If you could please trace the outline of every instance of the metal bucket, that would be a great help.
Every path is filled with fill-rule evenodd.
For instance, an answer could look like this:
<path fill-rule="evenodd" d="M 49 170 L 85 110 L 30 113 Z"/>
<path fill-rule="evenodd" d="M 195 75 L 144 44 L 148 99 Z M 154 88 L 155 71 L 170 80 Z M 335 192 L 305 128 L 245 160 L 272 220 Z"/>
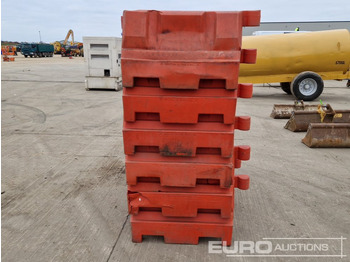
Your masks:
<path fill-rule="evenodd" d="M 296 101 L 295 100 L 294 105 L 280 104 L 275 104 L 273 107 L 273 108 L 272 112 L 270 116 L 275 119 L 287 119 L 291 117 L 292 113 L 292 112 L 305 111 L 316 111 L 318 107 L 318 105 L 305 105 L 303 101 Z"/>
<path fill-rule="evenodd" d="M 307 133 L 304 139 L 302 139 L 302 142 L 309 147 L 314 148 L 338 148 L 336 147 L 343 148 L 350 148 L 350 123 L 310 123 L 308 128 Z"/>

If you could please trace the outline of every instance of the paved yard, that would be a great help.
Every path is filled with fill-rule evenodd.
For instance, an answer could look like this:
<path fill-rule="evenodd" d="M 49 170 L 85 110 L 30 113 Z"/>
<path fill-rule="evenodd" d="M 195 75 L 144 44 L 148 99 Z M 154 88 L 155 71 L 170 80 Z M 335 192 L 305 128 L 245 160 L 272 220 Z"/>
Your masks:
<path fill-rule="evenodd" d="M 2 170 L 2 196 L 2 261 L 216 261 L 284 261 L 288 258 L 272 258 L 228 257 L 224 254 L 208 254 L 208 239 L 201 239 L 198 246 L 164 244 L 162 237 L 146 237 L 141 244 L 131 243 L 131 231 L 127 207 L 122 134 L 122 92 L 108 91 L 86 91 L 84 84 L 84 65 L 83 58 L 68 59 L 59 57 L 30 59 L 19 56 L 14 63 L 2 63 Z M 240 99 L 238 103 L 238 115 L 251 115 L 253 128 L 248 132 L 236 131 L 236 144 L 249 144 L 252 148 L 251 160 L 243 163 L 237 174 L 250 174 L 252 187 L 247 191 L 236 190 L 235 200 L 234 241 L 258 241 L 264 238 L 349 238 L 343 241 L 343 254 L 350 255 L 350 149 L 310 149 L 300 142 L 306 133 L 293 133 L 283 128 L 286 120 L 275 120 L 269 117 L 274 103 L 293 103 L 293 99 L 277 88 L 256 86 L 253 99 Z M 350 109 L 350 89 L 345 87 L 345 82 L 327 81 L 322 100 L 337 109 Z M 328 252 L 311 252 L 311 254 L 340 254 L 340 240 L 334 240 L 330 243 Z M 338 261 L 338 258 L 290 258 L 291 261 Z M 272 240 L 282 243 L 291 243 L 286 240 Z"/>

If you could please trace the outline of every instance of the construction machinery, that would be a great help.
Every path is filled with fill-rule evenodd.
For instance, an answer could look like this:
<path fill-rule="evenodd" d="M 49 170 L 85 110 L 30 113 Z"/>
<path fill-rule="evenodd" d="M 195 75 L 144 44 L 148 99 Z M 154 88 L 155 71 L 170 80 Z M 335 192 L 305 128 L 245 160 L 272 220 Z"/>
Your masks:
<path fill-rule="evenodd" d="M 70 29 L 67 34 L 65 40 L 60 41 L 56 41 L 53 43 L 52 43 L 54 46 L 54 53 L 57 54 L 61 54 L 62 48 L 62 47 L 66 45 L 70 36 L 72 36 L 71 39 L 70 45 L 74 45 L 74 34 L 72 30 Z"/>
<path fill-rule="evenodd" d="M 13 56 L 17 55 L 16 48 L 15 46 L 2 46 L 1 49 L 1 53 L 3 56 L 3 61 L 6 62 L 15 61 L 15 58 Z"/>
<path fill-rule="evenodd" d="M 2 55 L 9 55 L 13 56 L 17 55 L 17 53 L 16 46 L 6 45 L 2 46 L 1 47 L 1 51 Z"/>
<path fill-rule="evenodd" d="M 70 45 L 74 45 L 74 34 L 72 30 L 73 29 L 70 29 L 67 34 L 65 39 L 63 43 L 63 45 L 66 45 L 68 41 L 69 37 L 70 35 L 71 37 Z"/>
<path fill-rule="evenodd" d="M 57 41 L 51 44 L 55 45 L 54 46 L 54 53 L 57 54 L 61 54 L 61 56 L 83 56 L 83 43 L 74 41 L 74 33 L 72 29 L 69 29 L 66 36 L 64 40 L 60 41 Z M 71 37 L 71 41 L 68 41 L 69 37 Z"/>
<path fill-rule="evenodd" d="M 61 48 L 61 52 L 60 52 L 62 57 L 67 57 L 65 56 L 71 57 L 72 55 L 72 51 L 71 46 L 67 45 L 62 45 Z"/>
<path fill-rule="evenodd" d="M 78 43 L 75 45 L 62 45 L 61 50 L 61 56 L 84 56 L 83 44 L 82 43 Z"/>
<path fill-rule="evenodd" d="M 83 43 L 78 42 L 77 44 L 76 42 L 76 48 L 73 48 L 72 51 L 72 55 L 75 56 L 79 56 L 83 57 L 84 56 L 84 52 Z"/>
<path fill-rule="evenodd" d="M 56 41 L 52 43 L 54 46 L 54 54 L 60 54 L 61 52 L 61 48 L 63 41 L 59 42 L 61 41 Z"/>
<path fill-rule="evenodd" d="M 244 83 L 281 83 L 282 90 L 289 94 L 293 94 L 297 99 L 307 101 L 312 101 L 322 94 L 324 85 L 322 80 L 342 80 L 350 78 L 350 34 L 348 30 L 343 29 L 339 30 L 333 30 L 313 32 L 272 35 L 251 36 L 243 37 L 242 42 L 242 49 L 258 48 L 256 64 L 244 64 L 240 65 L 240 75 L 239 82 Z"/>

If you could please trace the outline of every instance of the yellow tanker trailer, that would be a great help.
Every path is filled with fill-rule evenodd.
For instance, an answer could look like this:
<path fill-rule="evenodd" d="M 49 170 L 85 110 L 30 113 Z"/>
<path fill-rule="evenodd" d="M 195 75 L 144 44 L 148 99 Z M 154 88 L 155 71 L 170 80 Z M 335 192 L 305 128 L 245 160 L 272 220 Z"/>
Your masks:
<path fill-rule="evenodd" d="M 240 83 L 269 83 L 280 82 L 283 91 L 305 101 L 311 101 L 320 96 L 323 90 L 323 80 L 342 80 L 350 78 L 350 35 L 349 30 L 335 30 L 301 33 L 295 33 L 276 35 L 251 36 L 243 37 L 242 44 L 242 48 L 247 49 L 257 49 L 257 60 L 256 64 L 240 64 Z"/>

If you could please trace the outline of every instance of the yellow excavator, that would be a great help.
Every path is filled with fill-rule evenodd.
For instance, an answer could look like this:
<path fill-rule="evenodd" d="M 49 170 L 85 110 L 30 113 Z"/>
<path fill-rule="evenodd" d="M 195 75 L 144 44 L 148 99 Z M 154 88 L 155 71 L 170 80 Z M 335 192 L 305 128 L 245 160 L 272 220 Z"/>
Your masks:
<path fill-rule="evenodd" d="M 73 46 L 74 44 L 74 34 L 72 29 L 71 28 L 68 32 L 64 41 L 57 41 L 51 44 L 55 45 L 54 46 L 54 53 L 57 54 L 61 54 L 61 51 L 62 47 L 66 45 L 70 36 L 71 36 L 71 38 L 70 45 Z"/>

